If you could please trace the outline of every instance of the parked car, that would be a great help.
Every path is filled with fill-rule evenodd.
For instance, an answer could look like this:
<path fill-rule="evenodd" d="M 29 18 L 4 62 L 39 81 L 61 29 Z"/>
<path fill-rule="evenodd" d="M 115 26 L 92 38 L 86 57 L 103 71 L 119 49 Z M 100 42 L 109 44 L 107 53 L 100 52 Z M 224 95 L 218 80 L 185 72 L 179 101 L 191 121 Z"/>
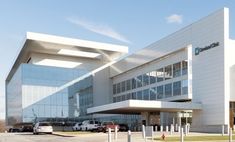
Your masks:
<path fill-rule="evenodd" d="M 20 132 L 20 129 L 18 128 L 11 128 L 7 131 L 11 133 Z"/>
<path fill-rule="evenodd" d="M 33 126 L 31 125 L 25 125 L 21 127 L 21 132 L 33 132 Z"/>
<path fill-rule="evenodd" d="M 117 125 L 112 121 L 105 121 L 107 122 L 102 122 L 101 124 L 97 129 L 98 133 L 99 132 L 103 131 L 101 132 L 107 132 L 110 127 L 111 131 L 115 131 L 115 127 L 117 127 L 117 131 L 119 131 L 119 125 Z"/>
<path fill-rule="evenodd" d="M 81 130 L 85 131 L 83 130 L 88 131 L 93 131 L 98 130 L 96 129 L 100 126 L 100 122 L 99 121 L 91 120 L 86 120 L 82 122 L 81 129 Z"/>
<path fill-rule="evenodd" d="M 83 124 L 80 122 L 78 123 L 77 123 L 72 127 L 73 131 L 81 131 L 82 129 L 81 125 Z"/>
<path fill-rule="evenodd" d="M 38 122 L 38 124 L 37 122 L 33 128 L 33 134 L 45 133 L 52 134 L 53 133 L 53 129 L 50 123 L 44 122 Z"/>
<path fill-rule="evenodd" d="M 126 124 L 119 124 L 119 131 L 128 131 L 129 129 L 128 125 Z"/>

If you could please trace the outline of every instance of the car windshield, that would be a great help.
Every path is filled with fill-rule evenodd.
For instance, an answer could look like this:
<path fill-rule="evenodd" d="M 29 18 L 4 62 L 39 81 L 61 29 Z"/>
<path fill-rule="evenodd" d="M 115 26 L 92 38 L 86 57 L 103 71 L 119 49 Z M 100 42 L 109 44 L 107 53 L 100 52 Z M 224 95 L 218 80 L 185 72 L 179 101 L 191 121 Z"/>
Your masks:
<path fill-rule="evenodd" d="M 48 123 L 39 123 L 39 126 L 52 126 Z"/>

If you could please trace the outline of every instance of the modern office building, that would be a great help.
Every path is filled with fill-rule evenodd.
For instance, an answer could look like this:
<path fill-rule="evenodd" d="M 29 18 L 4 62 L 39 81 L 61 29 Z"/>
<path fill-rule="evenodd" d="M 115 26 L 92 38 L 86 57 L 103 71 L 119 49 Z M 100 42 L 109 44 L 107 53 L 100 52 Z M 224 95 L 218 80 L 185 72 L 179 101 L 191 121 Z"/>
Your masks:
<path fill-rule="evenodd" d="M 106 64 L 116 60 L 128 52 L 128 48 L 124 46 L 115 45 L 90 41 L 68 38 L 61 37 L 43 34 L 33 33 L 28 32 L 26 36 L 23 46 L 8 75 L 6 81 L 6 121 L 8 125 L 12 125 L 16 123 L 26 122 L 45 121 L 61 122 L 66 119 L 79 116 L 79 101 L 74 103 L 69 100 L 73 100 L 73 96 L 69 96 L 69 93 L 74 90 L 72 89 L 65 84 L 75 80 L 84 75 L 86 75 L 97 69 L 107 66 Z M 85 107 L 93 102 L 91 94 L 92 90 L 88 88 L 83 92 L 90 95 L 85 96 L 81 93 L 80 98 Z M 72 108 L 73 112 L 70 111 Z"/>
<path fill-rule="evenodd" d="M 235 41 L 230 39 L 229 34 L 229 11 L 226 7 L 208 16 L 199 20 L 180 30 L 148 46 L 135 53 L 124 58 L 120 57 L 127 52 L 127 47 L 99 43 L 87 45 L 83 42 L 70 39 L 38 34 L 40 38 L 27 38 L 25 43 L 15 63 L 6 80 L 6 100 L 7 120 L 9 124 L 15 123 L 19 121 L 27 122 L 37 119 L 44 120 L 48 118 L 78 118 L 81 120 L 87 119 L 112 120 L 122 123 L 127 122 L 133 130 L 140 128 L 142 124 L 151 125 L 161 125 L 165 126 L 173 124 L 183 125 L 190 122 L 192 131 L 221 132 L 223 126 L 225 126 L 225 132 L 234 124 L 235 92 L 234 86 L 235 84 L 235 62 L 234 58 L 235 48 Z M 61 61 L 72 61 L 77 67 L 67 69 L 56 66 L 62 64 L 52 64 L 57 67 L 43 66 L 40 62 L 47 60 L 48 56 Z M 91 58 L 65 54 L 70 53 L 76 54 L 78 51 L 93 52 L 100 56 Z M 68 52 L 61 53 L 63 50 Z M 69 50 L 77 50 L 72 52 Z M 74 60 L 67 60 L 71 58 Z"/>

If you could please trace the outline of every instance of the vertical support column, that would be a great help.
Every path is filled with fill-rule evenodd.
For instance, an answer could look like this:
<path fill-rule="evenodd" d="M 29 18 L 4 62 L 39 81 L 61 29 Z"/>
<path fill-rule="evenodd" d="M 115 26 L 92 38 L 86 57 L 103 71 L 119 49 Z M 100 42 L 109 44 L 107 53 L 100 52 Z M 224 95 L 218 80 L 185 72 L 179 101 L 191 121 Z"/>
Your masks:
<path fill-rule="evenodd" d="M 129 142 L 131 142 L 131 132 L 132 131 L 128 130 L 128 139 L 127 137 L 128 141 Z"/>
<path fill-rule="evenodd" d="M 224 136 L 224 125 L 222 125 L 222 136 Z"/>
<path fill-rule="evenodd" d="M 115 131 L 114 136 L 115 134 L 114 139 L 117 140 L 117 133 L 118 129 L 117 131 L 117 126 L 115 126 Z"/>
<path fill-rule="evenodd" d="M 170 131 L 168 130 L 168 126 L 166 126 L 166 132 Z"/>
<path fill-rule="evenodd" d="M 185 137 L 187 134 L 188 130 L 187 129 L 187 125 L 185 125 Z"/>
<path fill-rule="evenodd" d="M 111 134 L 111 130 L 112 129 L 108 128 L 108 142 L 112 142 L 111 136 L 112 138 Z"/>
<path fill-rule="evenodd" d="M 183 128 L 182 128 L 178 131 L 180 131 L 180 142 L 184 142 L 184 141 Z"/>
<path fill-rule="evenodd" d="M 146 126 L 142 125 L 142 136 L 145 140 L 145 127 Z"/>
<path fill-rule="evenodd" d="M 161 124 L 160 128 L 160 132 L 163 132 L 163 126 Z"/>
<path fill-rule="evenodd" d="M 232 142 L 232 128 L 230 128 L 229 131 L 229 142 Z"/>
<path fill-rule="evenodd" d="M 158 130 L 158 126 L 156 124 L 155 129 L 156 133 Z"/>

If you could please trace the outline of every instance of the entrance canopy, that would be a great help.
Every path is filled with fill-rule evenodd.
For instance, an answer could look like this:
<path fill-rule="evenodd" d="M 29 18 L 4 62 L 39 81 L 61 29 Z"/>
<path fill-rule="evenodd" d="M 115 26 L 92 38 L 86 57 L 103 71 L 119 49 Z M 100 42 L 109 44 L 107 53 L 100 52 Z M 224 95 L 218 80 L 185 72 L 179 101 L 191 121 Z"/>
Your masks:
<path fill-rule="evenodd" d="M 158 111 L 167 112 L 176 112 L 188 110 L 198 110 L 202 109 L 202 104 L 198 103 L 186 102 L 171 102 L 157 101 L 137 100 L 125 100 L 127 101 L 118 102 L 104 105 L 90 108 L 87 109 L 88 114 L 89 113 L 96 113 L 115 114 L 139 114 L 142 112 L 154 112 Z"/>

